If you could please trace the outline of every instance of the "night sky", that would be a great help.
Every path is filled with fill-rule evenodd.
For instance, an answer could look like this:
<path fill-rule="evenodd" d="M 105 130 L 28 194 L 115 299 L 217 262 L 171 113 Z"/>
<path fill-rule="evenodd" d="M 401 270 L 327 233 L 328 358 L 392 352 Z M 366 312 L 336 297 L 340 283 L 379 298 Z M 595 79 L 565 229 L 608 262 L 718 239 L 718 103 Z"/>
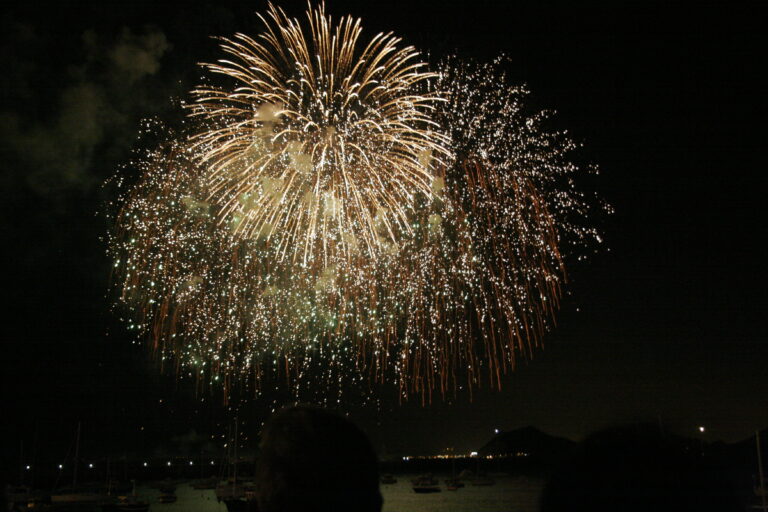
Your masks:
<path fill-rule="evenodd" d="M 423 407 L 416 400 L 400 406 L 393 390 L 384 390 L 378 405 L 342 404 L 341 408 L 369 432 L 377 448 L 403 453 L 477 449 L 494 431 L 533 425 L 549 433 L 577 439 L 601 427 L 635 421 L 660 421 L 671 430 L 692 435 L 699 424 L 707 426 L 707 438 L 735 441 L 768 424 L 768 349 L 765 324 L 765 160 L 763 152 L 765 92 L 756 79 L 766 62 L 759 3 L 704 2 L 694 7 L 674 2 L 611 2 L 581 5 L 520 1 L 425 2 L 421 0 L 362 2 L 329 1 L 331 14 L 361 16 L 367 35 L 392 30 L 425 52 L 489 59 L 504 52 L 511 60 L 509 76 L 532 89 L 532 106 L 557 110 L 553 123 L 584 144 L 583 158 L 600 166 L 600 176 L 583 181 L 613 205 L 616 214 L 594 221 L 605 230 L 604 249 L 585 263 L 571 262 L 569 291 L 555 329 L 546 336 L 544 348 L 505 379 L 502 392 L 483 391 Z M 170 98 L 183 96 L 200 78 L 195 63 L 217 58 L 216 44 L 209 36 L 254 31 L 265 2 L 170 3 L 85 1 L 44 7 L 34 2 L 3 6 L 1 38 L 0 187 L 2 213 L 4 317 L 2 346 L 4 458 L 15 457 L 21 438 L 46 450 L 65 452 L 78 420 L 82 420 L 91 450 L 139 449 L 195 430 L 202 435 L 219 434 L 230 415 L 216 391 L 196 397 L 192 383 L 159 373 L 147 350 L 132 340 L 114 313 L 105 237 L 110 225 L 105 213 L 115 190 L 103 182 L 132 157 L 141 118 L 179 116 Z M 253 434 L 269 400 L 244 403 L 240 417 L 253 418 Z M 303 14 L 304 2 L 278 2 L 294 15 Z"/>

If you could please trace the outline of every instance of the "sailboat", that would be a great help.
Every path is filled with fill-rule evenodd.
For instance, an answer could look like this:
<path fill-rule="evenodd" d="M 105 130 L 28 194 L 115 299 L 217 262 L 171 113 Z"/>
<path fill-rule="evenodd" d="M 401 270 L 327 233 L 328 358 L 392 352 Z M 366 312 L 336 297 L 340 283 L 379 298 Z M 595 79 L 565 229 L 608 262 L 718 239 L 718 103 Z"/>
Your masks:
<path fill-rule="evenodd" d="M 764 512 L 768 512 L 768 504 L 767 500 L 768 496 L 768 485 L 766 485 L 766 479 L 763 470 L 762 453 L 760 441 L 760 431 L 755 431 L 757 456 L 758 468 L 758 481 L 754 488 L 754 492 L 755 496 L 760 498 L 760 505 L 756 505 L 752 508 L 761 510 Z"/>
<path fill-rule="evenodd" d="M 452 473 L 451 477 L 445 481 L 446 485 L 446 489 L 450 491 L 455 491 L 466 486 L 460 478 L 456 476 L 455 465 L 455 456 L 452 460 Z"/>
<path fill-rule="evenodd" d="M 432 474 L 425 474 L 419 476 L 412 480 L 412 488 L 414 492 L 419 494 L 434 493 L 441 491 L 439 484 Z"/>
<path fill-rule="evenodd" d="M 256 510 L 254 489 L 252 484 L 238 482 L 238 441 L 238 419 L 235 417 L 234 438 L 234 445 L 233 450 L 234 454 L 233 475 L 231 482 L 228 480 L 219 484 L 216 488 L 216 495 L 218 500 L 224 502 L 227 508 L 228 512 L 244 512 L 252 510 Z M 229 449 L 227 453 L 229 458 Z"/>
<path fill-rule="evenodd" d="M 477 467 L 475 475 L 471 480 L 471 485 L 476 486 L 490 486 L 495 485 L 495 481 L 486 474 L 480 472 L 480 460 L 478 457 L 477 463 Z"/>
<path fill-rule="evenodd" d="M 129 495 L 117 497 L 117 502 L 102 507 L 102 512 L 147 512 L 149 509 L 149 503 L 138 498 L 136 492 L 136 484 L 135 480 L 132 480 L 132 493 Z"/>
<path fill-rule="evenodd" d="M 78 488 L 77 484 L 79 457 L 79 453 L 81 430 L 81 423 L 78 422 L 75 445 L 75 452 L 73 464 L 73 476 L 71 488 L 60 492 L 51 494 L 51 504 L 55 506 L 80 507 L 93 507 L 112 504 L 115 501 L 114 497 L 101 493 L 94 489 L 82 488 Z"/>

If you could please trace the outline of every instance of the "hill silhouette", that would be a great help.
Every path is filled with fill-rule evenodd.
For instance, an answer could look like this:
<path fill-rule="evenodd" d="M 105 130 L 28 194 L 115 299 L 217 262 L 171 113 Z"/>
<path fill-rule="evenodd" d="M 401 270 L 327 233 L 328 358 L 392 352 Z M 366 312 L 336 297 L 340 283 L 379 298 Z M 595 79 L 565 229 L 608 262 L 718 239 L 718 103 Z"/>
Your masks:
<path fill-rule="evenodd" d="M 537 460 L 541 462 L 555 462 L 570 454 L 576 443 L 568 439 L 549 435 L 530 425 L 519 429 L 498 433 L 477 452 L 482 456 L 511 456 L 524 457 L 530 460 Z"/>

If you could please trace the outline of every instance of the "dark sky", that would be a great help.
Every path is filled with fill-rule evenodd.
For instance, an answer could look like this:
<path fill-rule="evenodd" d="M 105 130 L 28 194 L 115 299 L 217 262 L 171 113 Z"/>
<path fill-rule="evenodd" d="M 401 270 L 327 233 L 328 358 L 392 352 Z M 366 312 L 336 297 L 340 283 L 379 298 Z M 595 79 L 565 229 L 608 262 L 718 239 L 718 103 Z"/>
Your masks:
<path fill-rule="evenodd" d="M 383 398 L 379 407 L 348 406 L 349 413 L 389 452 L 433 451 L 454 445 L 461 450 L 479 447 L 496 428 L 509 429 L 529 425 L 576 439 L 603 426 L 639 420 L 660 421 L 683 434 L 703 423 L 711 439 L 737 440 L 768 424 L 768 348 L 765 337 L 765 188 L 764 91 L 757 79 L 766 61 L 759 3 L 701 2 L 694 7 L 674 2 L 549 3 L 530 1 L 409 2 L 329 2 L 330 13 L 361 15 L 368 34 L 391 29 L 419 48 L 440 54 L 451 51 L 486 60 L 504 52 L 511 58 L 510 75 L 531 88 L 533 105 L 558 110 L 554 123 L 585 144 L 585 156 L 601 168 L 599 179 L 588 181 L 617 211 L 603 221 L 607 248 L 588 263 L 571 265 L 570 295 L 543 350 L 506 379 L 503 392 L 485 391 L 427 407 Z M 208 435 L 226 420 L 218 394 L 195 398 L 192 384 L 159 374 L 142 346 L 135 345 L 111 312 L 104 207 L 112 192 L 100 184 L 130 158 L 141 117 L 175 115 L 169 97 L 182 95 L 199 79 L 195 62 L 213 58 L 217 49 L 209 36 L 253 31 L 265 2 L 166 3 L 85 1 L 47 6 L 28 1 L 16 7 L 5 4 L 2 18 L 0 144 L 4 311 L 2 358 L 6 458 L 17 451 L 19 439 L 63 452 L 78 419 L 83 420 L 94 450 L 114 445 L 113 436 L 129 447 L 185 433 L 192 427 Z M 243 417 L 264 417 L 266 400 L 244 405 Z M 280 3 L 299 16 L 304 2 Z"/>

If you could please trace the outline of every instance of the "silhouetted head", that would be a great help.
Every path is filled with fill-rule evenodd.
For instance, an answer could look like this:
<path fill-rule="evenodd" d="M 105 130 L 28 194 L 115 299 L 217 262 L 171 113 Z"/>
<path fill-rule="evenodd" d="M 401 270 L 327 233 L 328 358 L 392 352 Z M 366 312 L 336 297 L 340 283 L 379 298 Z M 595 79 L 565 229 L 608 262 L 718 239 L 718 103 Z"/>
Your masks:
<path fill-rule="evenodd" d="M 311 407 L 299 406 L 285 409 L 272 417 L 263 431 L 256 471 L 257 499 L 260 512 L 336 511 L 381 512 L 382 498 L 379 489 L 378 461 L 371 445 L 365 434 L 347 419 L 328 411 Z"/>
<path fill-rule="evenodd" d="M 743 510 L 732 486 L 721 469 L 701 454 L 701 445 L 673 436 L 665 435 L 656 427 L 648 425 L 635 425 L 607 430 L 591 435 L 579 445 L 575 454 L 547 483 L 542 494 L 541 512 L 584 511 L 597 512 L 623 510 L 628 511 L 711 511 L 726 512 Z"/>

